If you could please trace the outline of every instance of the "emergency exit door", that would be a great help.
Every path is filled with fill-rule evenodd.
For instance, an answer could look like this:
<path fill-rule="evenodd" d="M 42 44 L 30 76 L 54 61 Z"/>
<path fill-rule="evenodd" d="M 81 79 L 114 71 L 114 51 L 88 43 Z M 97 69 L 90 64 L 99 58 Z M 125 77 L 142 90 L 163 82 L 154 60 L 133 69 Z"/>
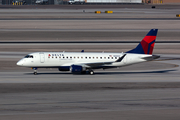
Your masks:
<path fill-rule="evenodd" d="M 45 62 L 45 58 L 44 53 L 40 53 L 40 62 L 43 63 Z"/>

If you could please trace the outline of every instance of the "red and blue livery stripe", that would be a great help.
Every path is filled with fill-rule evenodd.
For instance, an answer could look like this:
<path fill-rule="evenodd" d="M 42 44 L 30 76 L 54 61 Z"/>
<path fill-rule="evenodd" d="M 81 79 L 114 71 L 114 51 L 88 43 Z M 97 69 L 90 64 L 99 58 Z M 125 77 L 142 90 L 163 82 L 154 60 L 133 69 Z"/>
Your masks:
<path fill-rule="evenodd" d="M 131 50 L 125 53 L 129 53 L 144 54 L 152 54 L 153 53 L 153 49 L 155 44 L 156 37 L 158 30 L 159 29 L 151 29 L 149 32 L 143 39 L 136 48 Z"/>

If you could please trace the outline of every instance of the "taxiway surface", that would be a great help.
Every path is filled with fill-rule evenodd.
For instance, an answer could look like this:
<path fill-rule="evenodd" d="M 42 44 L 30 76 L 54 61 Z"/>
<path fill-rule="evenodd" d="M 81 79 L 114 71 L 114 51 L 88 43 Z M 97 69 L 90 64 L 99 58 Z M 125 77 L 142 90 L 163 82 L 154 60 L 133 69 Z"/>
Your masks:
<path fill-rule="evenodd" d="M 180 68 L 177 66 L 172 66 L 172 65 L 167 68 L 153 70 L 135 70 L 117 71 L 115 70 L 106 72 L 97 70 L 95 75 L 73 75 L 69 73 L 61 73 L 53 71 L 52 72 L 46 71 L 40 72 L 40 74 L 35 76 L 29 72 L 1 72 L 0 79 L 0 97 L 1 95 L 0 103 L 0 117 L 3 119 L 15 119 L 13 120 L 23 119 L 27 120 L 32 119 L 60 119 L 90 120 L 92 119 L 97 120 L 120 119 L 130 119 L 134 120 L 145 119 L 151 120 L 152 119 L 162 119 L 167 120 L 172 119 L 179 120 L 180 102 L 180 83 L 179 76 Z M 179 60 L 174 60 L 172 61 L 165 61 L 161 65 L 165 67 L 168 64 L 173 62 L 174 64 L 179 65 Z"/>

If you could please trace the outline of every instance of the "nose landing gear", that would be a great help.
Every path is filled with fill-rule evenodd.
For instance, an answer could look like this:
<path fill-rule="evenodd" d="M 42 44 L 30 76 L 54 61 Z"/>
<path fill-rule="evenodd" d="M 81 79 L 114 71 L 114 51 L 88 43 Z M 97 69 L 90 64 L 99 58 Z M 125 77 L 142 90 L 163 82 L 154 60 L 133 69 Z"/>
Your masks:
<path fill-rule="evenodd" d="M 34 73 L 32 74 L 37 75 L 37 68 L 31 68 L 34 69 Z"/>

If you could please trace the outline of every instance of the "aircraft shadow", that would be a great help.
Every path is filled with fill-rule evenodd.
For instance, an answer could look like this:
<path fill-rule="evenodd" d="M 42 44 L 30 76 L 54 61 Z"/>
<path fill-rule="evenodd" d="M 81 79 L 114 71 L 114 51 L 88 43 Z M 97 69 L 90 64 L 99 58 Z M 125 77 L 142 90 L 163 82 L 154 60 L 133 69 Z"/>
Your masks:
<path fill-rule="evenodd" d="M 177 70 L 162 70 L 160 71 L 149 71 L 139 72 L 141 71 L 135 72 L 98 72 L 94 74 L 145 74 L 158 73 L 166 73 L 175 71 Z"/>
<path fill-rule="evenodd" d="M 101 71 L 103 72 L 99 71 L 101 72 L 97 71 L 97 73 L 95 70 L 95 75 L 104 75 L 119 74 L 145 74 L 160 73 L 166 73 L 175 71 L 177 70 L 161 70 L 159 71 L 146 71 L 140 72 L 142 71 L 134 72 L 126 72 L 118 71 L 116 72 L 112 71 L 114 72 L 108 71 L 110 72 L 104 71 L 106 72 Z M 65 73 L 61 72 L 52 73 L 54 72 L 48 73 L 49 72 L 44 73 L 41 72 L 36 75 L 49 75 L 47 74 L 52 75 L 58 74 L 61 75 L 59 74 L 66 75 L 70 75 L 73 73 L 68 72 L 68 73 L 63 72 Z M 89 75 L 87 72 L 86 74 L 72 74 L 74 75 Z M 24 75 L 31 75 L 34 73 L 24 73 Z"/>

